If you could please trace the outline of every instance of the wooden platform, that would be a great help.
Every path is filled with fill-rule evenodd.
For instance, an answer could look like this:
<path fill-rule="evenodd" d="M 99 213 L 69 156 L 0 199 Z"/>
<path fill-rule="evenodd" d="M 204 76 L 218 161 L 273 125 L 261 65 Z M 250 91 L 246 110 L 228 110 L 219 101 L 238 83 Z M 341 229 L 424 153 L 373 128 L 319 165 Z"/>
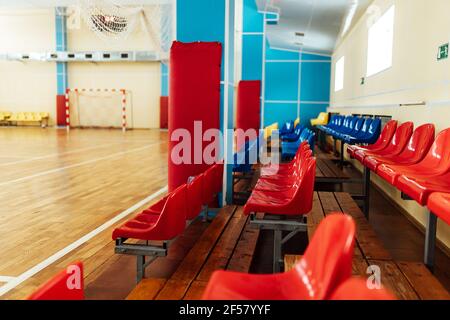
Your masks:
<path fill-rule="evenodd" d="M 379 267 L 381 271 L 381 280 L 383 285 L 396 295 L 399 299 L 408 300 L 450 299 L 450 294 L 422 263 L 414 262 L 394 261 L 379 239 L 359 208 L 349 194 L 345 193 L 317 192 L 314 195 L 313 211 L 308 215 L 308 237 L 311 239 L 318 225 L 326 215 L 332 212 L 344 212 L 350 215 L 355 220 L 357 227 L 355 253 L 353 261 L 353 275 L 368 278 L 367 267 L 374 265 Z M 290 270 L 293 266 L 301 257 L 299 256 L 285 256 L 285 266 L 286 270 Z"/>
<path fill-rule="evenodd" d="M 160 279 L 152 278 L 142 280 L 126 299 L 131 300 L 179 300 L 184 299 L 193 300 L 200 299 L 210 277 L 215 270 L 230 270 L 248 273 L 249 271 L 259 234 L 259 230 L 249 224 L 248 217 L 243 215 L 243 207 L 227 206 L 221 210 L 179 266 L 173 275 L 168 279 Z"/>
<path fill-rule="evenodd" d="M 316 164 L 316 183 L 344 183 L 353 182 L 348 175 L 339 168 L 334 162 L 334 156 L 328 153 L 323 152 L 322 150 L 316 147 L 315 150 L 315 156 L 317 161 Z"/>

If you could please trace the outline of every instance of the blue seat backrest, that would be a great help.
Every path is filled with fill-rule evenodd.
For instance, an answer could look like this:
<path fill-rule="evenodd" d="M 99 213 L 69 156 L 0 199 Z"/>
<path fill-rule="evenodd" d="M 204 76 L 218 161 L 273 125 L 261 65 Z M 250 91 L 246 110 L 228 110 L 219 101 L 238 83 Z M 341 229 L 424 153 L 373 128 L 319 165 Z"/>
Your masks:
<path fill-rule="evenodd" d="M 372 122 L 372 118 L 366 118 L 363 126 L 361 129 L 361 132 L 366 133 L 368 132 L 370 125 Z"/>
<path fill-rule="evenodd" d="M 365 118 L 358 118 L 358 119 L 354 127 L 354 131 L 355 133 L 360 132 L 365 122 Z"/>
<path fill-rule="evenodd" d="M 381 119 L 377 118 L 375 118 L 370 125 L 368 132 L 372 135 L 377 134 L 381 131 Z"/>

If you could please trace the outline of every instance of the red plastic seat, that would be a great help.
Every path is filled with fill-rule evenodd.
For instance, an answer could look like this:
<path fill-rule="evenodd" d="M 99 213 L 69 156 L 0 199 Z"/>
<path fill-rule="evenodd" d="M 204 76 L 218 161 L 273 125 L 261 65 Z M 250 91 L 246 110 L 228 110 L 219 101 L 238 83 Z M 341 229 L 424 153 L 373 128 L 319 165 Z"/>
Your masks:
<path fill-rule="evenodd" d="M 396 183 L 396 187 L 403 192 L 423 206 L 427 205 L 428 198 L 432 193 L 437 192 L 450 192 L 450 172 L 440 176 L 427 176 L 423 174 L 416 176 L 415 175 L 407 176 L 403 175 L 399 177 Z"/>
<path fill-rule="evenodd" d="M 258 275 L 221 271 L 216 271 L 212 276 L 204 292 L 203 299 L 208 300 L 318 300 L 327 299 L 337 287 L 351 276 L 352 264 L 355 236 L 355 225 L 351 217 L 343 214 L 330 214 L 322 222 L 317 229 L 301 261 L 289 272 L 270 275 Z"/>
<path fill-rule="evenodd" d="M 417 128 L 412 135 L 405 149 L 399 155 L 393 154 L 387 154 L 383 151 L 376 155 L 368 156 L 364 159 L 364 165 L 374 172 L 375 172 L 380 164 L 393 164 L 410 165 L 418 163 L 425 157 L 431 146 L 434 140 L 435 132 L 435 128 L 433 124 L 426 124 Z"/>
<path fill-rule="evenodd" d="M 301 157 L 303 153 L 308 152 L 312 153 L 311 149 L 307 141 L 305 141 L 301 143 L 301 144 L 297 151 L 297 152 L 293 159 L 288 163 L 283 163 L 274 165 L 272 164 L 265 166 L 262 167 L 260 171 L 260 175 L 261 177 L 268 176 L 272 176 L 277 174 L 288 173 L 292 172 L 292 171 L 298 160 L 298 157 Z"/>
<path fill-rule="evenodd" d="M 414 123 L 410 122 L 406 122 L 399 126 L 396 131 L 393 137 L 387 147 L 382 150 L 377 151 L 373 150 L 358 150 L 354 152 L 353 157 L 362 163 L 364 162 L 365 157 L 372 155 L 377 155 L 381 156 L 388 155 L 397 155 L 401 153 L 406 146 L 413 132 Z"/>
<path fill-rule="evenodd" d="M 382 164 L 377 169 L 377 174 L 391 184 L 395 186 L 398 179 L 401 175 L 410 175 L 408 174 L 431 176 L 436 176 L 444 174 L 450 169 L 450 148 L 448 147 L 450 144 L 450 129 L 447 129 L 439 133 L 429 151 L 423 160 L 416 164 L 408 166 L 409 165 L 394 165 Z"/>
<path fill-rule="evenodd" d="M 170 240 L 178 236 L 184 231 L 186 225 L 187 207 L 186 209 L 187 197 L 187 185 L 182 185 L 169 195 L 160 214 L 155 217 L 153 221 L 142 221 L 142 213 L 139 218 L 132 219 L 120 227 L 114 230 L 112 236 L 113 240 L 120 238 L 129 238 L 143 240 L 150 240 L 159 241 Z"/>
<path fill-rule="evenodd" d="M 377 141 L 372 145 L 366 146 L 364 147 L 356 145 L 349 145 L 346 150 L 353 159 L 353 153 L 359 150 L 368 151 L 380 151 L 386 148 L 389 144 L 396 131 L 397 127 L 397 121 L 391 120 L 386 124 L 381 133 Z"/>
<path fill-rule="evenodd" d="M 205 175 L 201 174 L 197 176 L 191 181 L 187 185 L 187 204 L 186 202 L 187 210 L 187 214 L 186 219 L 191 220 L 195 219 L 202 211 L 203 204 L 203 196 L 202 198 L 204 187 L 204 176 Z"/>
<path fill-rule="evenodd" d="M 70 265 L 64 270 L 59 273 L 53 278 L 41 286 L 32 294 L 26 299 L 30 300 L 84 300 L 84 288 L 83 269 L 83 265 L 81 262 L 77 262 Z"/>
<path fill-rule="evenodd" d="M 291 215 L 299 215 L 306 214 L 311 211 L 316 169 L 316 163 L 315 158 L 309 158 L 300 165 L 299 172 L 296 178 L 297 179 L 293 186 L 286 191 L 279 192 L 269 191 L 253 191 L 244 208 L 244 214 L 248 215 L 252 213 L 261 212 L 272 214 Z"/>
<path fill-rule="evenodd" d="M 346 281 L 337 288 L 331 296 L 330 300 L 396 300 L 392 294 L 382 287 L 378 289 L 369 289 L 365 280 L 358 278 L 354 277 Z"/>
<path fill-rule="evenodd" d="M 429 197 L 428 202 L 428 206 L 429 210 L 435 214 L 437 216 L 448 224 L 450 225 L 450 191 L 449 189 L 448 193 L 434 193 Z"/>
<path fill-rule="evenodd" d="M 296 163 L 291 172 L 287 172 L 284 174 L 277 174 L 277 175 L 261 177 L 258 181 L 254 188 L 255 191 L 286 191 L 292 188 L 297 180 L 299 175 L 301 171 L 301 165 L 308 159 L 312 157 L 312 153 L 310 149 L 298 157 Z"/>

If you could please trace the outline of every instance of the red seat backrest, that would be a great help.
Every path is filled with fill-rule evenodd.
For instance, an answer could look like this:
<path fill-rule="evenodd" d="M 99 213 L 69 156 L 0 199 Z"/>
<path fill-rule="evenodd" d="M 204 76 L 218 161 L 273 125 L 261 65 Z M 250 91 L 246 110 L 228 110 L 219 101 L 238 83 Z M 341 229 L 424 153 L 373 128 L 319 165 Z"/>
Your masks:
<path fill-rule="evenodd" d="M 192 181 L 187 184 L 187 220 L 192 220 L 197 217 L 202 210 L 203 200 L 203 192 L 204 174 L 199 174 L 201 175 L 196 176 Z"/>
<path fill-rule="evenodd" d="M 354 277 L 346 281 L 335 290 L 330 299 L 331 300 L 396 300 L 392 294 L 382 287 L 370 289 L 367 284 L 367 281 L 363 280 L 364 279 Z"/>
<path fill-rule="evenodd" d="M 410 160 L 414 159 L 418 162 L 424 158 L 433 143 L 435 135 L 435 128 L 434 124 L 425 124 L 415 129 L 410 139 L 407 146 L 402 153 L 401 158 Z"/>
<path fill-rule="evenodd" d="M 33 294 L 28 297 L 28 300 L 84 300 L 84 288 L 83 269 L 83 265 L 81 262 L 77 262 L 70 265 L 36 290 Z"/>
<path fill-rule="evenodd" d="M 388 146 L 388 145 L 392 139 L 396 131 L 398 123 L 396 120 L 389 120 L 391 121 L 387 122 L 382 131 L 378 139 L 373 146 L 377 148 L 380 148 Z"/>
<path fill-rule="evenodd" d="M 425 157 L 420 163 L 420 167 L 425 169 L 425 167 L 430 175 L 437 175 L 447 173 L 450 169 L 450 127 L 440 132 L 437 136 L 434 142 L 429 151 Z"/>
<path fill-rule="evenodd" d="M 306 214 L 310 212 L 312 208 L 313 195 L 314 189 L 315 178 L 316 170 L 316 158 L 310 157 L 304 160 L 300 165 L 297 180 L 294 184 L 292 188 L 288 191 L 288 195 L 291 199 L 288 204 L 286 208 L 287 214 L 293 215 L 297 215 Z"/>
<path fill-rule="evenodd" d="M 340 286 L 343 282 L 350 278 L 352 273 L 352 262 L 354 250 L 355 236 L 356 229 L 354 221 L 350 216 L 340 213 L 329 214 L 320 224 L 316 230 L 310 243 L 303 257 L 288 274 L 292 281 L 303 282 L 307 281 L 308 295 L 311 299 L 317 299 L 321 300 L 329 298 L 336 288 Z"/>
<path fill-rule="evenodd" d="M 186 204 L 187 202 L 187 186 L 188 185 L 184 184 L 171 193 L 157 221 L 153 227 L 152 233 L 159 236 L 157 237 L 162 240 L 167 240 L 175 238 L 183 232 L 186 226 L 187 208 Z"/>
<path fill-rule="evenodd" d="M 411 122 L 405 122 L 398 127 L 389 145 L 384 149 L 383 154 L 394 155 L 398 155 L 403 151 L 407 144 L 410 139 L 414 129 L 414 124 Z"/>

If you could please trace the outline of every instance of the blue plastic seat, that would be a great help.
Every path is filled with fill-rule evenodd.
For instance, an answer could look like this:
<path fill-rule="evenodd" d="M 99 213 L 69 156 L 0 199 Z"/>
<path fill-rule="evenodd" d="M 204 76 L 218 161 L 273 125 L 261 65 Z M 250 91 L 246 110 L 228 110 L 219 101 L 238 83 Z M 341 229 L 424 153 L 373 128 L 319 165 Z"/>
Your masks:
<path fill-rule="evenodd" d="M 375 143 L 379 136 L 381 132 L 381 119 L 377 118 L 373 119 L 367 118 L 362 128 L 358 134 L 354 135 L 347 135 L 343 137 L 343 141 L 348 144 L 371 144 Z"/>
<path fill-rule="evenodd" d="M 286 134 L 290 134 L 294 132 L 294 121 L 287 121 L 279 131 L 279 133 L 280 137 Z"/>
<path fill-rule="evenodd" d="M 258 140 L 256 139 L 251 141 L 247 141 L 243 147 L 240 151 L 234 154 L 234 159 L 232 171 L 236 173 L 246 173 L 251 172 L 253 164 L 254 164 L 250 156 L 253 152 L 257 152 L 258 144 Z"/>
<path fill-rule="evenodd" d="M 283 135 L 282 137 L 281 135 L 281 140 L 284 141 L 294 142 L 298 140 L 305 127 L 301 125 L 297 125 L 293 133 Z"/>
<path fill-rule="evenodd" d="M 343 127 L 339 128 L 339 130 L 334 131 L 332 134 L 335 139 L 339 139 L 340 136 L 349 134 L 354 130 L 355 126 L 358 121 L 359 118 L 358 117 L 348 116 L 344 122 L 344 123 Z"/>
<path fill-rule="evenodd" d="M 285 142 L 287 141 L 282 142 L 282 158 L 284 159 L 292 157 L 296 154 L 298 149 L 302 143 L 302 142 L 307 141 L 310 145 L 311 149 L 314 150 L 315 138 L 315 134 L 312 130 L 305 128 L 302 132 L 298 140 L 293 142 Z"/>

